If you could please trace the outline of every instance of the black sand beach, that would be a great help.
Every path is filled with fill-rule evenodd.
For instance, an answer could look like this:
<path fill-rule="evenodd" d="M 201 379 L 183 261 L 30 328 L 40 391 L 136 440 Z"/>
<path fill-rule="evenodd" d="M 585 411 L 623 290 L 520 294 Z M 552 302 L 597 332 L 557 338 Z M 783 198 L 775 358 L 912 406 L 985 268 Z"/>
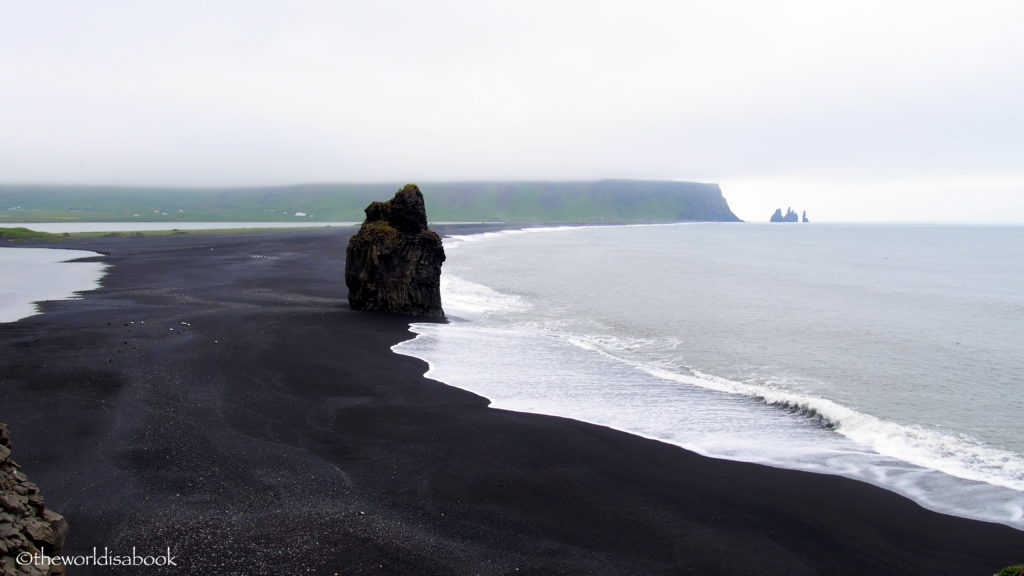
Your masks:
<path fill-rule="evenodd" d="M 226 235 L 193 234 L 67 240 L 58 247 L 97 250 L 111 266 L 102 288 L 77 301 L 46 303 L 44 314 L 0 326 L 0 421 L 9 422 L 17 460 L 71 527 L 66 553 L 85 553 L 94 548 L 157 554 L 170 546 L 178 569 L 138 568 L 139 574 L 727 574 L 986 575 L 1024 559 L 1024 531 L 930 512 L 895 494 L 853 480 L 705 458 L 670 445 L 571 420 L 489 409 L 485 399 L 422 377 L 425 363 L 390 352 L 390 346 L 411 336 L 406 318 L 350 311 L 345 300 L 343 252 L 350 230 L 324 229 Z M 72 574 L 132 574 L 124 569 L 75 569 Z"/>

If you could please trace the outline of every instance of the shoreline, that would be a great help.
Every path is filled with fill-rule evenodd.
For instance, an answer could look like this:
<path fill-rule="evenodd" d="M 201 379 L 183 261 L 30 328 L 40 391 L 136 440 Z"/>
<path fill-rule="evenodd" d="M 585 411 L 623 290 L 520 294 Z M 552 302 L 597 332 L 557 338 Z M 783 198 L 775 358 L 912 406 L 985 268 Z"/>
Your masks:
<path fill-rule="evenodd" d="M 0 245 L 0 292 L 4 297 L 4 301 L 0 302 L 0 322 L 9 323 L 40 313 L 37 303 L 48 300 L 60 300 L 81 298 L 81 293 L 97 288 L 105 272 L 105 265 L 94 263 L 75 263 L 78 258 L 94 258 L 103 255 L 90 251 L 55 248 L 28 248 L 23 252 L 4 252 L 8 247 Z M 25 285 L 33 286 L 31 291 L 23 291 Z M 32 257 L 23 259 L 30 252 Z"/>
<path fill-rule="evenodd" d="M 545 250 L 570 251 L 594 241 L 593 253 L 613 252 L 626 236 L 601 235 L 596 229 L 571 229 L 558 239 L 511 230 L 474 236 L 454 236 L 454 259 L 444 293 L 451 322 L 447 326 L 411 325 L 420 338 L 400 343 L 395 351 L 435 362 L 427 376 L 492 399 L 492 406 L 575 419 L 670 443 L 707 456 L 842 476 L 869 483 L 910 498 L 926 508 L 950 515 L 999 523 L 1024 531 L 1020 477 L 1012 472 L 1021 462 L 1020 451 L 999 443 L 1002 438 L 966 436 L 978 422 L 968 419 L 922 430 L 907 422 L 927 423 L 934 412 L 909 420 L 885 411 L 824 386 L 792 387 L 763 378 L 745 379 L 729 369 L 750 361 L 743 350 L 735 350 L 726 367 L 699 361 L 703 344 L 695 331 L 684 327 L 692 319 L 675 315 L 678 331 L 661 322 L 638 332 L 631 315 L 651 314 L 643 305 L 632 311 L 620 303 L 635 293 L 603 295 L 612 308 L 587 303 L 594 313 L 582 312 L 563 294 L 580 284 L 553 280 L 570 269 L 570 275 L 598 271 L 589 281 L 607 272 L 608 259 L 591 261 L 584 272 L 564 258 L 542 256 Z M 699 398 L 669 390 L 674 386 L 724 395 L 714 406 L 748 403 L 772 412 L 767 418 L 734 409 L 726 416 L 704 407 Z M 677 337 L 697 346 L 694 351 L 680 347 L 678 355 L 689 358 L 683 367 L 661 354 Z M 729 306 L 721 308 L 702 295 L 717 329 L 732 318 Z M 714 274 L 705 282 L 690 282 L 688 301 L 701 297 L 702 285 L 714 285 Z M 730 421 L 743 424 L 726 442 L 712 431 L 727 428 Z M 778 425 L 788 410 L 799 413 L 791 433 Z M 642 398 L 673 397 L 672 408 L 647 404 Z M 881 353 L 872 364 L 880 366 L 900 361 Z M 682 240 L 677 236 L 654 236 L 666 247 Z M 693 229 L 694 242 L 706 249 L 706 236 Z M 502 274 L 509 266 L 522 267 L 522 274 Z M 619 255 L 613 270 L 626 278 Z M 761 425 L 765 433 L 781 440 L 778 444 L 763 439 Z M 726 301 L 747 303 L 729 292 Z M 916 400 L 926 406 L 931 399 L 925 394 Z M 536 287 L 515 277 L 535 278 Z M 721 235 L 728 226 L 711 224 Z M 489 361 L 491 350 L 506 350 Z M 606 385 L 614 373 L 615 392 Z M 488 266 L 492 256 L 505 264 Z M 697 425 L 709 413 L 714 418 Z M 785 374 L 814 374 L 790 370 Z M 735 230 L 740 239 L 750 234 Z M 998 427 L 1012 434 L 1014 427 Z M 601 290 L 601 279 L 592 289 Z"/>
<path fill-rule="evenodd" d="M 930 512 L 891 492 L 853 480 L 707 458 L 670 445 L 583 422 L 487 408 L 486 398 L 423 377 L 426 362 L 392 352 L 390 347 L 411 337 L 408 318 L 349 311 L 344 300 L 343 245 L 352 230 L 315 229 L 238 235 L 69 239 L 59 244 L 108 254 L 95 260 L 113 263 L 101 287 L 77 300 L 46 303 L 44 313 L 0 328 L 0 421 L 9 422 L 21 464 L 71 526 L 65 551 L 138 546 L 172 547 L 189 566 L 176 573 L 209 573 L 213 562 L 251 574 L 301 573 L 303 568 L 351 573 L 439 574 L 558 573 L 740 573 L 754 566 L 768 573 L 988 574 L 1022 559 L 1024 531 Z M 436 226 L 441 234 L 463 234 L 507 228 L 485 225 L 470 227 Z"/>
<path fill-rule="evenodd" d="M 911 490 L 900 492 L 899 486 L 875 480 L 866 474 L 862 477 L 837 471 L 812 470 L 788 463 L 748 460 L 733 456 L 719 455 L 703 451 L 680 442 L 623 426 L 571 414 L 523 409 L 505 405 L 498 406 L 488 392 L 475 388 L 450 383 L 442 378 L 430 374 L 435 365 L 426 359 L 409 352 L 394 351 L 399 354 L 424 361 L 428 366 L 425 377 L 441 383 L 488 399 L 491 408 L 506 410 L 512 412 L 566 419 L 604 428 L 617 432 L 676 447 L 705 458 L 756 465 L 771 468 L 806 473 L 821 476 L 832 476 L 866 484 L 907 499 L 924 509 L 942 515 L 973 521 L 1002 525 L 1024 533 L 1024 525 L 1017 509 L 1013 509 L 1015 516 L 1011 519 L 988 517 L 980 514 L 975 516 L 943 509 L 942 504 L 923 502 L 915 499 Z M 921 467 L 905 462 L 907 469 L 913 468 L 923 472 L 945 475 L 967 483 L 988 487 L 988 483 L 953 476 L 939 470 Z M 401 347 L 405 341 L 395 345 L 392 349 Z M 997 489 L 1005 489 L 1001 485 Z"/>

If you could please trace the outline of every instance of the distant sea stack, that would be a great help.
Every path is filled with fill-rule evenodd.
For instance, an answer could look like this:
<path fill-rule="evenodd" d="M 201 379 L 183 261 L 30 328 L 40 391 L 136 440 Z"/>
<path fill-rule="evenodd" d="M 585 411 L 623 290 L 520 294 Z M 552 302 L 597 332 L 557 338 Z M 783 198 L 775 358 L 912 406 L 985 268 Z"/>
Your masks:
<path fill-rule="evenodd" d="M 782 213 L 781 208 L 778 208 L 772 215 L 770 219 L 771 223 L 780 222 L 802 222 L 806 223 L 809 222 L 806 211 L 803 210 L 802 219 L 790 206 L 785 214 Z"/>
<path fill-rule="evenodd" d="M 397 191 L 393 198 L 385 202 L 374 201 L 365 210 L 366 217 L 358 233 L 351 238 L 347 247 L 345 275 L 350 307 L 355 310 L 388 312 L 428 318 L 444 318 L 440 290 L 441 267 L 445 259 L 441 238 L 428 228 L 424 199 L 417 185 L 409 184 Z"/>
<path fill-rule="evenodd" d="M 64 567 L 58 564 L 48 566 L 38 565 L 18 566 L 18 559 L 40 554 L 43 549 L 48 556 L 60 554 L 69 527 L 64 518 L 46 507 L 38 486 L 30 481 L 11 458 L 12 447 L 6 424 L 0 423 L 0 574 L 56 575 L 65 573 Z"/>

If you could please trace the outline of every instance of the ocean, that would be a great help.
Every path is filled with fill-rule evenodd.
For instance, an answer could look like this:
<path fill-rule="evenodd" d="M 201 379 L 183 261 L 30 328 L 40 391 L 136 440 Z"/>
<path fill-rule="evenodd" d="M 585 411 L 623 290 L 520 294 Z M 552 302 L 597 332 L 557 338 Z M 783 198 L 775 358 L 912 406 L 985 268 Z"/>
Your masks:
<path fill-rule="evenodd" d="M 494 407 L 574 418 L 665 441 L 710 456 L 856 478 L 905 495 L 930 509 L 1024 528 L 1024 296 L 1024 228 L 985 226 L 695 223 L 666 225 L 539 228 L 446 238 L 442 293 L 449 324 L 413 323 L 414 338 L 393 349 L 429 362 L 429 377 L 489 397 Z"/>

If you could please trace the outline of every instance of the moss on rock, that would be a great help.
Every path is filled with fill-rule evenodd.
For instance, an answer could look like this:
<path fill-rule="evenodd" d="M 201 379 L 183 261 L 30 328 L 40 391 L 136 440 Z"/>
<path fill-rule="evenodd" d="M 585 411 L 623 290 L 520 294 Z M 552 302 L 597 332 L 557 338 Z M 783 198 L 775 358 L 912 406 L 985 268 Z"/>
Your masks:
<path fill-rule="evenodd" d="M 440 275 L 445 256 L 440 236 L 427 228 L 427 218 L 422 194 L 416 185 L 410 184 L 400 189 L 391 200 L 384 202 L 374 201 L 366 209 L 366 218 L 358 233 L 350 239 L 346 253 L 346 282 L 350 306 L 357 310 L 390 312 L 414 316 L 440 318 L 444 316 L 440 294 Z"/>

